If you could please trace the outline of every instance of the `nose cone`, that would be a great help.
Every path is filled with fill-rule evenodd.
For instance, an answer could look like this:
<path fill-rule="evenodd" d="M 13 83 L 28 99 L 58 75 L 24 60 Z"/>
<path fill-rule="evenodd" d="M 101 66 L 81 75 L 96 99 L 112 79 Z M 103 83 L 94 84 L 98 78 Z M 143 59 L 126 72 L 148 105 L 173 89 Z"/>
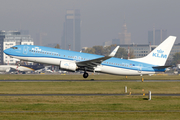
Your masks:
<path fill-rule="evenodd" d="M 8 55 L 11 53 L 11 49 L 9 48 L 10 49 L 5 49 L 3 52 Z"/>

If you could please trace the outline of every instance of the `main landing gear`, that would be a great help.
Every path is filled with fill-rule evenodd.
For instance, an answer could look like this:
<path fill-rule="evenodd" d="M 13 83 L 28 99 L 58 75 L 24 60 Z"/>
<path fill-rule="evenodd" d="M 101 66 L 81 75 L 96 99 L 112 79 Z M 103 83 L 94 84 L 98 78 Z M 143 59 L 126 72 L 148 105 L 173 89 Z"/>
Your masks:
<path fill-rule="evenodd" d="M 84 72 L 83 77 L 86 78 L 90 75 L 86 72 Z"/>
<path fill-rule="evenodd" d="M 17 66 L 20 67 L 20 63 L 18 63 Z"/>
<path fill-rule="evenodd" d="M 20 60 L 17 64 L 17 67 L 20 67 L 21 66 L 21 62 Z"/>

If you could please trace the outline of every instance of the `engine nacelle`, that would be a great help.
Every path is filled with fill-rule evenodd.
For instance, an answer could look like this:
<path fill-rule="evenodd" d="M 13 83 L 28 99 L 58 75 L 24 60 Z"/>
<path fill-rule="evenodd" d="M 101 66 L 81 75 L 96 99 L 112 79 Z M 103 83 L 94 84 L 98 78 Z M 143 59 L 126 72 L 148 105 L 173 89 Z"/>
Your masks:
<path fill-rule="evenodd" d="M 76 71 L 77 67 L 78 68 L 75 62 L 70 62 L 66 61 L 68 62 L 64 61 L 60 61 L 60 68 L 73 71 Z"/>
<path fill-rule="evenodd" d="M 12 69 L 10 68 L 9 68 L 4 71 L 8 72 Z"/>

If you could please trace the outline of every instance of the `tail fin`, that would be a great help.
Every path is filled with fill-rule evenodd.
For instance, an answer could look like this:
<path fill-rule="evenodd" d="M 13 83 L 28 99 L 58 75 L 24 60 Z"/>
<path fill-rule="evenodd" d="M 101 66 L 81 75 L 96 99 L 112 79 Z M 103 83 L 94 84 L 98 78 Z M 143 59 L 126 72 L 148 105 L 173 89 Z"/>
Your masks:
<path fill-rule="evenodd" d="M 146 56 L 142 58 L 132 59 L 130 59 L 134 61 L 141 62 L 151 64 L 157 66 L 164 66 L 168 57 L 173 46 L 176 39 L 176 37 L 174 36 L 170 36 L 165 40 L 150 53 Z"/>

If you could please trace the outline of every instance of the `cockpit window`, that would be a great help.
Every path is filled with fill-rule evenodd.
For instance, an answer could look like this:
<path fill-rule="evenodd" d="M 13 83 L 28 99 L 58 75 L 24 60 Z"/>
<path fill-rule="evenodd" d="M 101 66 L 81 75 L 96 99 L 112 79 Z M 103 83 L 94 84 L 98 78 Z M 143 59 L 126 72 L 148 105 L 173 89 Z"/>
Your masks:
<path fill-rule="evenodd" d="M 13 49 L 18 49 L 18 47 L 10 47 Z"/>

